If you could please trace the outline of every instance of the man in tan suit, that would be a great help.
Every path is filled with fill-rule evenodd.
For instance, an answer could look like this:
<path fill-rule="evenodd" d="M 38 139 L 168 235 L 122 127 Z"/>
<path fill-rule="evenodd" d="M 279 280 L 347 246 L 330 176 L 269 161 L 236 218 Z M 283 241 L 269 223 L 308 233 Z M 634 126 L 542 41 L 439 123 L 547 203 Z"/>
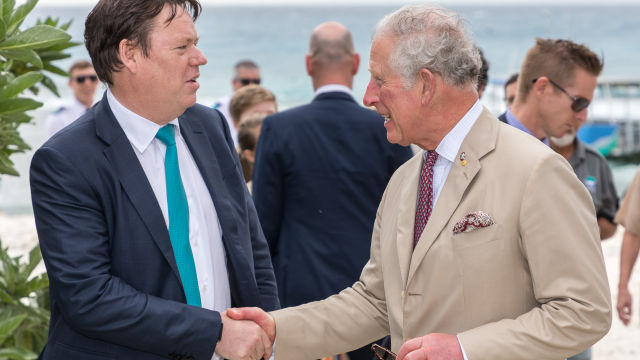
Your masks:
<path fill-rule="evenodd" d="M 565 160 L 535 138 L 500 122 L 480 104 L 475 87 L 480 67 L 480 57 L 462 22 L 452 13 L 436 6 L 407 6 L 382 19 L 376 29 L 370 55 L 371 78 L 363 103 L 375 107 L 384 118 L 389 142 L 405 145 L 414 143 L 424 149 L 395 172 L 379 206 L 372 236 L 371 255 L 357 283 L 338 294 L 321 301 L 277 311 L 269 316 L 255 308 L 227 311 L 230 317 L 255 319 L 273 338 L 277 327 L 276 359 L 311 359 L 352 349 L 391 333 L 393 351 L 399 351 L 397 359 L 506 359 L 561 359 L 585 349 L 607 333 L 611 320 L 610 294 L 603 262 L 593 204 L 588 193 Z"/>

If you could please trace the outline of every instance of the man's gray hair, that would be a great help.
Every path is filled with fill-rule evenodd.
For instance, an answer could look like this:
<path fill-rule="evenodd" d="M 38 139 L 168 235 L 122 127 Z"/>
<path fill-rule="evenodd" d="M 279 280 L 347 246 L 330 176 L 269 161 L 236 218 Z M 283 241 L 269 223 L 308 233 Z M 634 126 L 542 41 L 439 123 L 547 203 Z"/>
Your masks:
<path fill-rule="evenodd" d="M 476 87 L 481 67 L 481 60 L 478 50 L 464 21 L 456 13 L 435 5 L 408 5 L 384 17 L 377 25 L 373 35 L 374 40 L 379 36 L 388 36 L 395 39 L 388 61 L 392 69 L 403 77 L 405 86 L 410 87 L 415 83 L 419 70 L 425 68 L 440 75 L 446 84 L 460 88 L 469 83 Z"/>

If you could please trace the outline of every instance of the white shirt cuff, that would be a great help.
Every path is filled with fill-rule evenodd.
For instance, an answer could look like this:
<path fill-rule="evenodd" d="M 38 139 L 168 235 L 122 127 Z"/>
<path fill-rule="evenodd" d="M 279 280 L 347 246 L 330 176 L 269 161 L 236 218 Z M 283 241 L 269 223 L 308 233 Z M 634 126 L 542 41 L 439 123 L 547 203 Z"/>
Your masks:
<path fill-rule="evenodd" d="M 456 334 L 456 336 L 458 339 L 459 344 L 463 355 L 463 359 L 466 360 L 468 360 L 467 356 L 462 345 L 458 336 Z"/>

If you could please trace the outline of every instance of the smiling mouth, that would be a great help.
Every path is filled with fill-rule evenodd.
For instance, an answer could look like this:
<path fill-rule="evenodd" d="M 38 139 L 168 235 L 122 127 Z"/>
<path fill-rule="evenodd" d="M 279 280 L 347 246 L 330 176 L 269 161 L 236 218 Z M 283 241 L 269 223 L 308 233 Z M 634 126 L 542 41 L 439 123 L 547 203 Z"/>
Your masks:
<path fill-rule="evenodd" d="M 387 115 L 380 115 L 383 117 L 384 121 L 385 124 L 391 121 L 391 116 Z"/>

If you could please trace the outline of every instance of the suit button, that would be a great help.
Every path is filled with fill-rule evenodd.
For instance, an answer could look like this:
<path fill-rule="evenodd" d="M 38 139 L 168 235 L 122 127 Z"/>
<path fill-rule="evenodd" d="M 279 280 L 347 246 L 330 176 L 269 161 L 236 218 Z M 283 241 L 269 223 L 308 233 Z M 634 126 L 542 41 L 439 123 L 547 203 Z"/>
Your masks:
<path fill-rule="evenodd" d="M 401 295 L 402 300 L 405 300 L 405 291 L 403 291 L 402 290 Z"/>

